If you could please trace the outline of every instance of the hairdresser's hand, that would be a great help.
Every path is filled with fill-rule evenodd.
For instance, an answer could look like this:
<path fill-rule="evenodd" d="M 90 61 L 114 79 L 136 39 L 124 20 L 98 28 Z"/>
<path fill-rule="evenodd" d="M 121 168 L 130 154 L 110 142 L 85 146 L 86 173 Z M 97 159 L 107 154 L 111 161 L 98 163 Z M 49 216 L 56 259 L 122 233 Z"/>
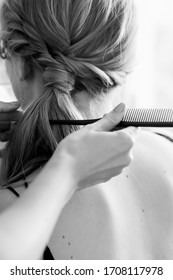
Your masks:
<path fill-rule="evenodd" d="M 89 125 L 78 131 L 71 134 L 62 141 L 59 146 L 53 157 L 56 157 L 56 152 L 60 153 L 67 161 L 71 161 L 72 168 L 77 187 L 79 189 L 85 188 L 93 185 L 107 181 L 113 177 L 119 175 L 125 167 L 126 167 L 132 162 L 132 148 L 136 138 L 137 129 L 133 127 L 129 127 L 118 131 L 110 132 L 111 129 L 120 122 L 123 117 L 125 110 L 124 104 L 119 104 L 113 111 L 106 115 L 99 121 L 93 124 Z"/>
<path fill-rule="evenodd" d="M 0 141 L 3 142 L 9 141 L 8 140 L 11 132 L 12 126 L 12 122 L 15 122 L 19 120 L 22 114 L 19 110 L 18 112 L 17 110 L 20 106 L 20 103 L 18 102 L 12 102 L 8 103 L 0 101 Z"/>

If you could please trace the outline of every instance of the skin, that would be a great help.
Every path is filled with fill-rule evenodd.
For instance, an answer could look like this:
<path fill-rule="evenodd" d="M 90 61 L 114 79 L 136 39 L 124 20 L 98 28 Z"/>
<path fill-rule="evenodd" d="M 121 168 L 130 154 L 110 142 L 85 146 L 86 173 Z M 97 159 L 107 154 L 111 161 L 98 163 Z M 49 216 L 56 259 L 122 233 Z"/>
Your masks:
<path fill-rule="evenodd" d="M 11 122 L 15 122 L 19 120 L 22 114 L 21 112 L 17 111 L 16 110 L 20 107 L 20 103 L 18 102 L 4 103 L 6 102 L 0 102 L 0 141 L 2 141 L 3 142 L 8 140 L 10 134 L 11 126 Z"/>
<path fill-rule="evenodd" d="M 44 249 L 51 238 L 53 232 L 64 208 L 72 198 L 79 190 L 86 189 L 96 184 L 108 181 L 111 177 L 119 175 L 126 166 L 131 162 L 132 158 L 131 150 L 134 143 L 136 132 L 136 128 L 128 128 L 120 132 L 107 132 L 120 122 L 124 114 L 124 105 L 122 104 L 96 123 L 88 126 L 70 135 L 63 140 L 58 147 L 50 160 L 41 171 L 32 174 L 29 189 L 24 192 L 23 184 L 16 187 L 21 196 L 19 200 L 11 193 L 6 189 L 0 189 L 0 209 L 1 213 L 0 218 L 0 259 L 40 259 Z M 7 66 L 7 70 L 11 80 L 14 91 L 20 100 L 23 110 L 29 103 L 28 96 L 34 98 L 41 92 L 37 90 L 42 88 L 41 75 L 36 68 L 34 73 L 29 70 L 27 65 L 19 58 L 13 57 L 13 59 L 8 58 L 6 62 Z M 0 102 L 0 117 L 4 120 L 11 119 L 14 113 L 19 117 L 20 113 L 16 110 L 20 104 L 8 104 Z M 7 138 L 9 127 L 6 127 L 5 133 Z M 115 148 L 115 143 L 119 145 L 119 149 Z M 3 135 L 5 131 L 1 131 L 0 134 Z"/>
<path fill-rule="evenodd" d="M 173 177 L 171 168 L 173 155 L 172 143 L 163 138 L 146 131 L 142 131 L 137 141 L 133 151 L 134 155 L 134 160 L 132 164 L 117 176 L 104 184 L 99 182 L 95 187 L 87 188 L 82 192 L 76 192 L 65 205 L 54 228 L 54 230 L 49 241 L 49 245 L 53 254 L 56 259 L 173 259 L 173 245 L 171 237 L 173 233 L 172 213 L 173 183 Z M 20 90 L 22 87 L 22 92 L 27 92 L 27 88 L 30 88 L 34 98 L 38 93 L 37 89 L 42 87 L 41 82 L 41 73 L 37 72 L 33 76 L 33 84 L 29 82 L 31 77 L 27 68 L 19 59 L 15 63 L 18 74 L 16 78 L 11 79 L 13 86 L 20 94 L 22 106 L 24 106 L 26 97 L 22 97 Z M 109 92 L 110 99 L 101 100 L 97 105 L 100 109 L 97 116 L 101 116 L 109 111 L 113 103 L 116 104 L 116 92 Z M 90 116 L 90 101 L 85 92 L 76 97 L 80 108 L 86 112 L 87 116 Z M 7 60 L 7 68 L 12 66 L 11 62 Z M 17 81 L 21 81 L 19 86 Z"/>

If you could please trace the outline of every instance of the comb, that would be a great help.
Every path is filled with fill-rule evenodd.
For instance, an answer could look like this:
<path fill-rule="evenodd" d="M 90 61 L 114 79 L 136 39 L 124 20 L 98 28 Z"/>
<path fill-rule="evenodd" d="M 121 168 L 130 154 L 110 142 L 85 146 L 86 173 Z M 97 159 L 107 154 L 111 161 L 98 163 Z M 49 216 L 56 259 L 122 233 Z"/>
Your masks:
<path fill-rule="evenodd" d="M 117 128 L 122 128 L 130 126 L 141 127 L 173 127 L 173 109 L 153 109 L 149 108 L 145 109 L 141 109 L 129 108 L 130 109 L 126 109 L 126 112 L 122 120 L 116 127 Z M 53 125 L 85 125 L 93 123 L 101 119 L 89 119 L 87 120 L 50 120 L 50 124 Z"/>

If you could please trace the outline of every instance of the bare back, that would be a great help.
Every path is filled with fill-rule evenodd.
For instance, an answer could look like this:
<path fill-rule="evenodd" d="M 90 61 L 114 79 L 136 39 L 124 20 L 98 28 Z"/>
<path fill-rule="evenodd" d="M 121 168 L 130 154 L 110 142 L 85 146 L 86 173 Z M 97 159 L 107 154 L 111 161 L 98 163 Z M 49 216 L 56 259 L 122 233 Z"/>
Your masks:
<path fill-rule="evenodd" d="M 173 162 L 173 143 L 162 137 L 149 132 L 142 132 L 134 148 L 134 160 L 130 166 L 124 170 L 122 174 L 114 178 L 108 182 L 98 186 L 92 187 L 76 193 L 65 207 L 57 223 L 49 244 L 49 246 L 55 259 L 173 259 L 173 174 L 172 170 Z M 16 198 L 12 193 L 7 190 L 0 190 L 0 211 L 9 206 Z M 16 189 L 21 194 L 26 189 L 22 186 Z"/>
<path fill-rule="evenodd" d="M 173 173 L 172 169 L 173 163 L 173 143 L 162 137 L 149 132 L 143 132 L 134 149 L 134 162 L 119 176 L 114 178 L 107 183 L 84 190 L 76 193 L 64 209 L 54 231 L 49 245 L 53 254 L 56 259 L 173 259 Z"/>

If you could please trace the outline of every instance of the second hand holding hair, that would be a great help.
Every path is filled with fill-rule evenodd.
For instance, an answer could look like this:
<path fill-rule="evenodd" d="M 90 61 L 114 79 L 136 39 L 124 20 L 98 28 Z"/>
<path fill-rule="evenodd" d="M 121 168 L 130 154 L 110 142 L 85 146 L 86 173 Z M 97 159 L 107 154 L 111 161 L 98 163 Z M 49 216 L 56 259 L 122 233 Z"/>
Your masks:
<path fill-rule="evenodd" d="M 10 137 L 12 123 L 16 123 L 20 118 L 22 116 L 22 112 L 18 111 L 17 109 L 19 108 L 20 104 L 19 102 L 4 102 L 0 101 L 0 141 L 5 142 L 9 140 L 9 135 Z"/>

